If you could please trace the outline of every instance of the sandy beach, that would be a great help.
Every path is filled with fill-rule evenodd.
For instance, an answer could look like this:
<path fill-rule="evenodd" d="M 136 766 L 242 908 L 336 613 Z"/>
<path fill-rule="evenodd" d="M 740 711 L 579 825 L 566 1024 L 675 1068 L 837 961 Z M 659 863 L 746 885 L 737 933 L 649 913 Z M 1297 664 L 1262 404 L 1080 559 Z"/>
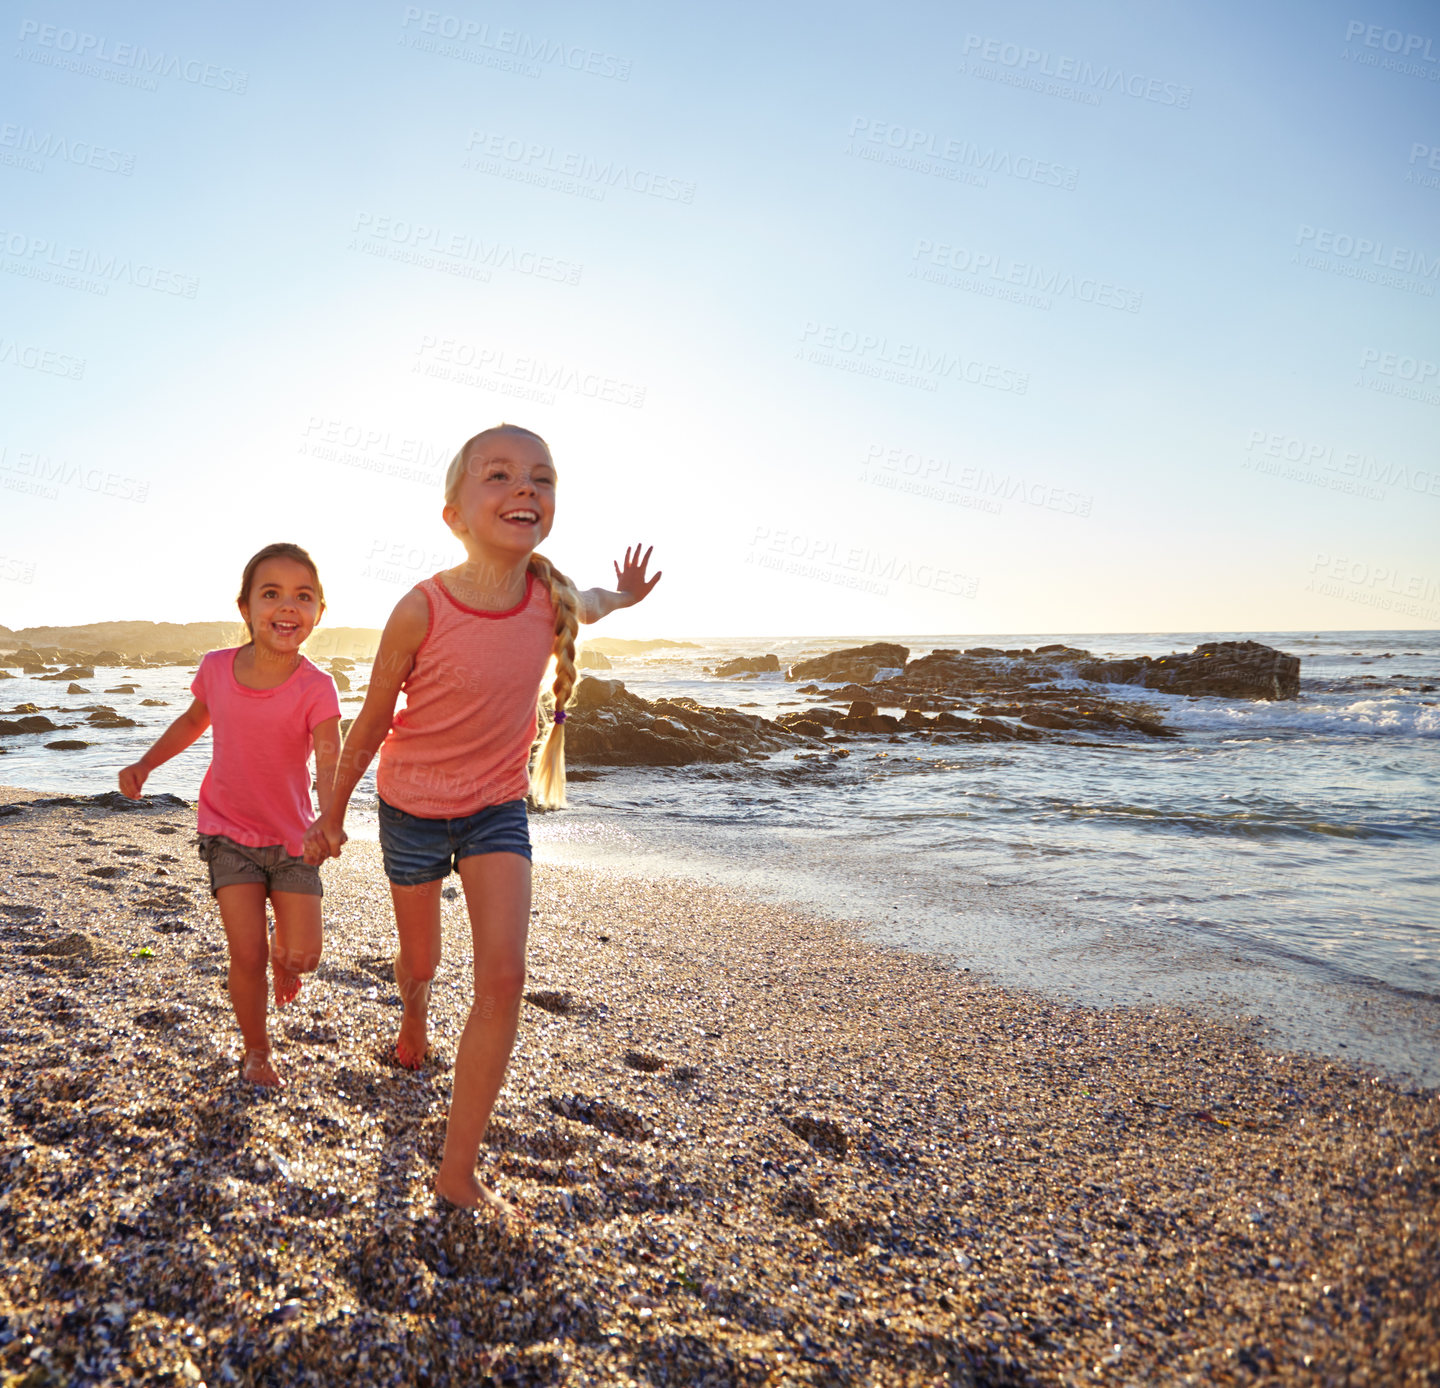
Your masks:
<path fill-rule="evenodd" d="M 26 790 L 0 790 L 0 956 L 5 1002 L 0 1151 L 0 1361 L 5 1383 L 568 1383 L 719 1384 L 1440 1383 L 1440 1101 L 1338 1064 L 1265 1051 L 1252 1036 L 1178 1011 L 1084 1009 L 993 986 L 946 962 L 866 945 L 848 927 L 699 886 L 538 867 L 521 1038 L 482 1155 L 481 1176 L 533 1215 L 520 1226 L 438 1207 L 430 1189 L 448 1104 L 450 1056 L 470 999 L 468 926 L 459 897 L 445 901 L 446 957 L 435 989 L 433 1055 L 413 1076 L 386 1060 L 398 1015 L 388 897 L 375 844 L 356 843 L 325 869 L 327 943 L 321 970 L 271 1026 L 287 1089 L 263 1094 L 239 1080 L 240 1043 L 226 995 L 224 939 L 194 851 L 194 811 L 175 803 L 126 811 Z"/>

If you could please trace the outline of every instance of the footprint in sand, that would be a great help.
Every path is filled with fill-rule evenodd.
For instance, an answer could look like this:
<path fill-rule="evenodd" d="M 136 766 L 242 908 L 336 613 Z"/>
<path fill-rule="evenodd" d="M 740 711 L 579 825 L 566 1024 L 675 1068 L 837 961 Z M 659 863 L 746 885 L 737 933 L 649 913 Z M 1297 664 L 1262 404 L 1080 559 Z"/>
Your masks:
<path fill-rule="evenodd" d="M 150 1008 L 134 1014 L 134 1019 L 137 1024 L 152 1030 L 169 1030 L 182 1024 L 189 1019 L 190 1009 L 178 1003 Z"/>
<path fill-rule="evenodd" d="M 486 1145 L 519 1156 L 526 1156 L 539 1161 L 566 1161 L 575 1156 L 585 1144 L 577 1137 L 554 1128 L 548 1128 L 531 1131 L 522 1131 L 493 1117 L 486 1130 L 484 1141 Z"/>
<path fill-rule="evenodd" d="M 73 931 L 41 943 L 21 947 L 20 954 L 50 960 L 74 973 L 89 974 L 93 968 L 108 966 L 118 957 L 113 948 L 77 931 Z"/>
<path fill-rule="evenodd" d="M 567 1096 L 548 1095 L 544 1101 L 553 1113 L 583 1123 L 615 1136 L 635 1141 L 649 1141 L 654 1135 L 654 1127 L 639 1114 L 603 1098 L 592 1098 L 578 1093 Z"/>
<path fill-rule="evenodd" d="M 524 1000 L 541 1009 L 556 1015 L 572 1015 L 578 1011 L 573 995 L 569 991 L 536 990 L 524 993 Z"/>
<path fill-rule="evenodd" d="M 829 1119 L 813 1117 L 809 1115 L 795 1115 L 781 1118 L 781 1123 L 791 1132 L 805 1141 L 816 1150 L 831 1157 L 843 1157 L 848 1153 L 849 1137 L 840 1125 Z"/>

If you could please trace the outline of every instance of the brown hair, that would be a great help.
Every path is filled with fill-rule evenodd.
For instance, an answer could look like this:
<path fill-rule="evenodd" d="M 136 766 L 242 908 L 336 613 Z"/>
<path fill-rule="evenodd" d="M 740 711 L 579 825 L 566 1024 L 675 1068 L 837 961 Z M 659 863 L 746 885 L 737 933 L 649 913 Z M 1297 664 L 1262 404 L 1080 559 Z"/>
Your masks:
<path fill-rule="evenodd" d="M 562 715 L 577 678 L 575 663 L 575 638 L 579 621 L 579 598 L 573 583 L 541 554 L 532 551 L 527 570 L 547 586 L 555 614 L 553 656 L 555 671 L 551 692 L 554 715 Z M 531 795 L 541 808 L 562 808 L 566 803 L 563 718 L 553 718 L 531 769 Z M 467 456 L 472 447 L 496 435 L 517 435 L 537 442 L 554 465 L 547 442 L 539 434 L 516 424 L 502 423 L 474 436 L 460 448 L 448 467 L 445 483 L 445 502 L 455 506 L 466 472 Z"/>
<path fill-rule="evenodd" d="M 317 594 L 322 610 L 325 604 L 323 587 L 315 563 L 307 551 L 299 545 L 288 542 L 277 542 L 266 546 L 251 557 L 244 569 L 237 604 L 241 608 L 247 639 L 253 641 L 253 633 L 244 612 L 249 603 L 249 597 L 255 573 L 262 562 L 272 558 L 288 558 L 309 568 L 314 579 Z"/>

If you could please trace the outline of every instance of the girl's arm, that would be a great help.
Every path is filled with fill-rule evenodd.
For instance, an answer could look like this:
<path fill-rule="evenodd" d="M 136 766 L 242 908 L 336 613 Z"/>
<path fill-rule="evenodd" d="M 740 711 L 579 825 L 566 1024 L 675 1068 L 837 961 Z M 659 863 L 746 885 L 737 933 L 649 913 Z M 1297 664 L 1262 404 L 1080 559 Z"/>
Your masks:
<path fill-rule="evenodd" d="M 320 776 L 321 814 L 306 834 L 307 858 L 313 846 L 325 856 L 337 855 L 345 840 L 343 824 L 350 797 L 390 729 L 398 697 L 429 627 L 429 606 L 424 594 L 414 589 L 398 602 L 382 635 L 362 708 L 349 730 L 334 764 L 329 797 L 325 796 L 325 778 Z"/>
<path fill-rule="evenodd" d="M 653 551 L 653 545 L 641 557 L 641 547 L 638 543 L 633 549 L 627 548 L 623 571 L 619 562 L 614 563 L 616 578 L 616 590 L 597 588 L 579 591 L 580 619 L 582 623 L 594 623 L 618 608 L 631 606 L 643 600 L 662 576 L 662 571 L 647 579 L 645 571 Z"/>
<path fill-rule="evenodd" d="M 138 761 L 119 771 L 119 789 L 128 798 L 137 799 L 141 796 L 143 785 L 151 772 L 193 744 L 211 724 L 207 706 L 197 698 L 184 713 L 177 717 Z"/>
<path fill-rule="evenodd" d="M 338 715 L 316 725 L 312 732 L 316 766 L 316 787 L 321 817 L 325 814 L 332 800 L 336 767 L 342 746 L 341 721 Z M 330 842 L 319 837 L 312 843 L 307 829 L 306 842 L 302 851 L 307 862 L 317 865 L 327 856 L 337 856 L 346 837 L 341 830 L 339 842 L 331 846 Z"/>
<path fill-rule="evenodd" d="M 338 715 L 315 725 L 312 736 L 315 751 L 317 792 L 320 811 L 323 816 L 329 805 L 333 796 L 335 773 L 342 746 L 341 721 Z"/>

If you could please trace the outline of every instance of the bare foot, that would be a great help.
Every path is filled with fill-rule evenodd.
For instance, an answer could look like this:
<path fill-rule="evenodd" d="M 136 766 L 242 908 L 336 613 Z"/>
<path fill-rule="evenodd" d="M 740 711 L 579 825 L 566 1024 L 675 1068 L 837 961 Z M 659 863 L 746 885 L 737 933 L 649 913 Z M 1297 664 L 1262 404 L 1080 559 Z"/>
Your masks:
<path fill-rule="evenodd" d="M 404 1011 L 394 1050 L 395 1059 L 402 1067 L 413 1070 L 421 1069 L 428 1047 L 427 1022 L 429 981 L 410 979 L 402 975 L 398 953 L 394 962 L 394 973 L 404 1007 Z"/>
<path fill-rule="evenodd" d="M 267 1088 L 284 1088 L 284 1082 L 272 1065 L 270 1050 L 247 1050 L 242 1070 L 242 1078 L 248 1082 Z"/>
<path fill-rule="evenodd" d="M 423 1018 L 416 1022 L 407 1011 L 402 1021 L 394 1049 L 394 1056 L 397 1063 L 406 1069 L 415 1070 L 422 1068 L 428 1047 L 425 1022 Z"/>
<path fill-rule="evenodd" d="M 302 982 L 302 975 L 285 968 L 277 961 L 272 960 L 274 997 L 277 1008 L 282 1008 L 296 997 L 300 991 Z"/>
<path fill-rule="evenodd" d="M 527 1213 L 481 1184 L 471 1171 L 452 1178 L 442 1165 L 435 1181 L 435 1190 L 442 1199 L 460 1208 L 488 1210 L 504 1219 L 528 1223 L 530 1219 Z"/>

